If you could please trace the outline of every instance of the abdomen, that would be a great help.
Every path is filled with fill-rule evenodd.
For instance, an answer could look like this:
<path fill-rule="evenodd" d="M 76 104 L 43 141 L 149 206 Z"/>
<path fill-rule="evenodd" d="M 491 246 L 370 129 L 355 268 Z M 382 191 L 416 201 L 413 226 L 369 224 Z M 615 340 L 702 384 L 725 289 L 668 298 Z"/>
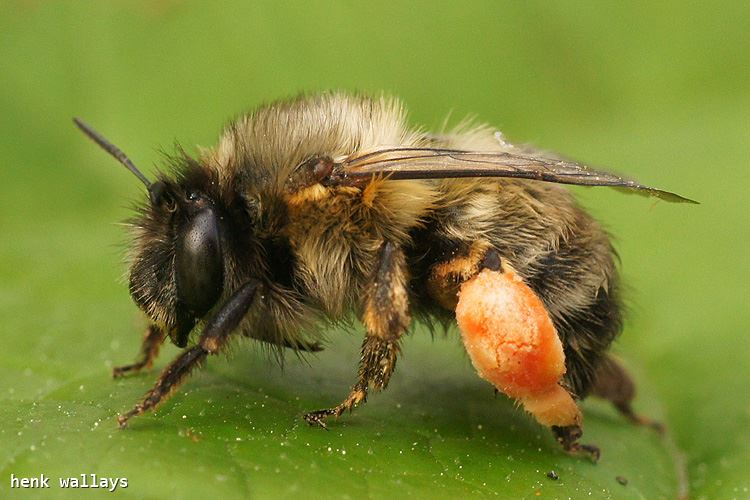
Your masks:
<path fill-rule="evenodd" d="M 617 274 L 609 238 L 597 222 L 577 205 L 569 192 L 561 186 L 527 181 L 491 181 L 485 180 L 441 181 L 442 199 L 423 228 L 413 231 L 413 246 L 409 250 L 413 281 L 415 313 L 431 318 L 452 319 L 456 294 L 461 282 L 477 271 L 477 257 L 487 248 L 493 248 L 516 269 L 519 275 L 538 295 L 548 310 L 563 343 L 566 359 L 566 381 L 573 393 L 583 398 L 588 392 L 596 369 L 604 353 L 621 328 L 620 306 L 617 289 Z"/>

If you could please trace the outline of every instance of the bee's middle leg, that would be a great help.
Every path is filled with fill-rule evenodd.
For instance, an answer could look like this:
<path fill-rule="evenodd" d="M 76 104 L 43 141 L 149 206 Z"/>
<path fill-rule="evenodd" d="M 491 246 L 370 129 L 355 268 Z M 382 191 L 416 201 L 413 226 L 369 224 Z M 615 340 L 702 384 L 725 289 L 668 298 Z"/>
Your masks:
<path fill-rule="evenodd" d="M 311 412 L 304 415 L 304 419 L 311 425 L 326 427 L 325 419 L 330 416 L 338 417 L 346 411 L 350 411 L 359 404 L 365 401 L 369 390 L 382 390 L 387 386 L 396 364 L 400 339 L 410 324 L 409 303 L 407 289 L 408 276 L 405 257 L 403 251 L 391 242 L 385 242 L 380 249 L 379 262 L 370 279 L 364 302 L 363 322 L 367 331 L 362 347 L 357 381 L 346 398 L 335 407 Z"/>

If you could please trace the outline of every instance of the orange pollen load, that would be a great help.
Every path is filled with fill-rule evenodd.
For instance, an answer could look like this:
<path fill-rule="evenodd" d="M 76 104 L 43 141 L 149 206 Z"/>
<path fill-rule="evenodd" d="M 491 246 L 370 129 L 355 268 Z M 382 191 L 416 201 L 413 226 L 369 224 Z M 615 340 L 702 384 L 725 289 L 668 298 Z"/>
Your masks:
<path fill-rule="evenodd" d="M 559 384 L 566 370 L 563 347 L 549 314 L 539 298 L 504 261 L 502 272 L 486 269 L 462 285 L 456 310 L 456 316 L 465 346 L 475 368 L 481 377 L 492 383 L 499 391 L 522 401 L 527 411 L 531 412 L 543 425 L 574 425 L 580 422 L 580 413 L 573 399 Z"/>

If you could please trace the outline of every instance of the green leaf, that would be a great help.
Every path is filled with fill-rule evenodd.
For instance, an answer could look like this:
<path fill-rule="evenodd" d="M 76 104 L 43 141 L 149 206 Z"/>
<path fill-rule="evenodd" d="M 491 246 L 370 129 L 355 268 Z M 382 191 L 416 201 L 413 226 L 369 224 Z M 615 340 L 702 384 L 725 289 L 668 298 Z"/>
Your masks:
<path fill-rule="evenodd" d="M 209 368 L 197 375 L 155 413 L 133 419 L 126 430 L 116 428 L 115 414 L 127 409 L 151 386 L 155 373 L 113 382 L 104 370 L 70 369 L 77 375 L 33 399 L 8 400 L 2 422 L 3 476 L 31 476 L 43 472 L 54 479 L 92 472 L 105 477 L 128 477 L 128 494 L 153 496 L 219 494 L 233 498 L 248 493 L 259 497 L 292 496 L 309 491 L 326 496 L 382 496 L 394 491 L 440 497 L 484 496 L 498 492 L 513 496 L 593 494 L 597 496 L 669 497 L 675 489 L 674 464 L 666 439 L 647 429 L 631 427 L 605 405 L 587 404 L 586 438 L 603 447 L 603 458 L 598 464 L 564 454 L 548 433 L 476 376 L 456 337 L 434 339 L 421 330 L 406 342 L 398 373 L 388 391 L 371 397 L 368 404 L 332 423 L 328 430 L 310 427 L 300 418 L 305 411 L 330 406 L 345 395 L 354 372 L 359 339 L 339 331 L 336 348 L 305 361 L 289 358 L 283 370 L 260 352 L 240 348 L 228 359 L 212 359 Z M 111 350 L 126 361 L 126 349 Z M 555 482 L 545 475 L 554 470 L 560 478 Z M 626 487 L 617 482 L 617 476 L 628 478 Z M 33 379 L 42 376 L 34 372 L 25 376 Z"/>

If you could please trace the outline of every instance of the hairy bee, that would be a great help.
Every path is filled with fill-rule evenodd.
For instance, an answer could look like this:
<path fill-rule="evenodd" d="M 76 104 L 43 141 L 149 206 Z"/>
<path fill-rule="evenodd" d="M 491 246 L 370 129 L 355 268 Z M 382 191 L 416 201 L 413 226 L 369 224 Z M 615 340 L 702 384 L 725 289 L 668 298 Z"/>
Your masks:
<path fill-rule="evenodd" d="M 366 329 L 356 383 L 341 404 L 304 415 L 308 423 L 325 427 L 327 417 L 339 415 L 365 401 L 368 391 L 385 389 L 395 368 L 400 340 L 416 316 L 426 320 L 453 321 L 461 288 L 485 269 L 501 274 L 504 265 L 512 266 L 515 286 L 527 287 L 538 298 L 556 330 L 564 357 L 564 373 L 557 384 L 576 400 L 592 394 L 607 398 L 632 421 L 643 421 L 632 411 L 633 385 L 625 371 L 605 353 L 622 326 L 617 277 L 610 237 L 560 184 L 619 187 L 673 201 L 691 201 L 614 175 L 511 145 L 489 127 L 461 127 L 439 135 L 408 127 L 398 100 L 330 93 L 267 104 L 236 120 L 225 129 L 218 145 L 194 158 L 184 153 L 173 159 L 173 172 L 151 183 L 120 150 L 76 118 L 75 122 L 85 133 L 127 167 L 147 186 L 149 197 L 134 220 L 129 285 L 132 298 L 151 321 L 136 363 L 114 369 L 115 377 L 150 367 L 165 336 L 185 350 L 164 369 L 154 386 L 134 408 L 119 417 L 120 426 L 164 401 L 207 356 L 221 352 L 235 332 L 280 347 L 303 351 L 319 351 L 322 326 L 355 310 Z M 537 420 L 550 427 L 565 450 L 599 454 L 595 446 L 579 444 L 581 418 L 553 423 L 528 407 Z M 193 331 L 200 333 L 189 348 L 187 343 Z"/>

